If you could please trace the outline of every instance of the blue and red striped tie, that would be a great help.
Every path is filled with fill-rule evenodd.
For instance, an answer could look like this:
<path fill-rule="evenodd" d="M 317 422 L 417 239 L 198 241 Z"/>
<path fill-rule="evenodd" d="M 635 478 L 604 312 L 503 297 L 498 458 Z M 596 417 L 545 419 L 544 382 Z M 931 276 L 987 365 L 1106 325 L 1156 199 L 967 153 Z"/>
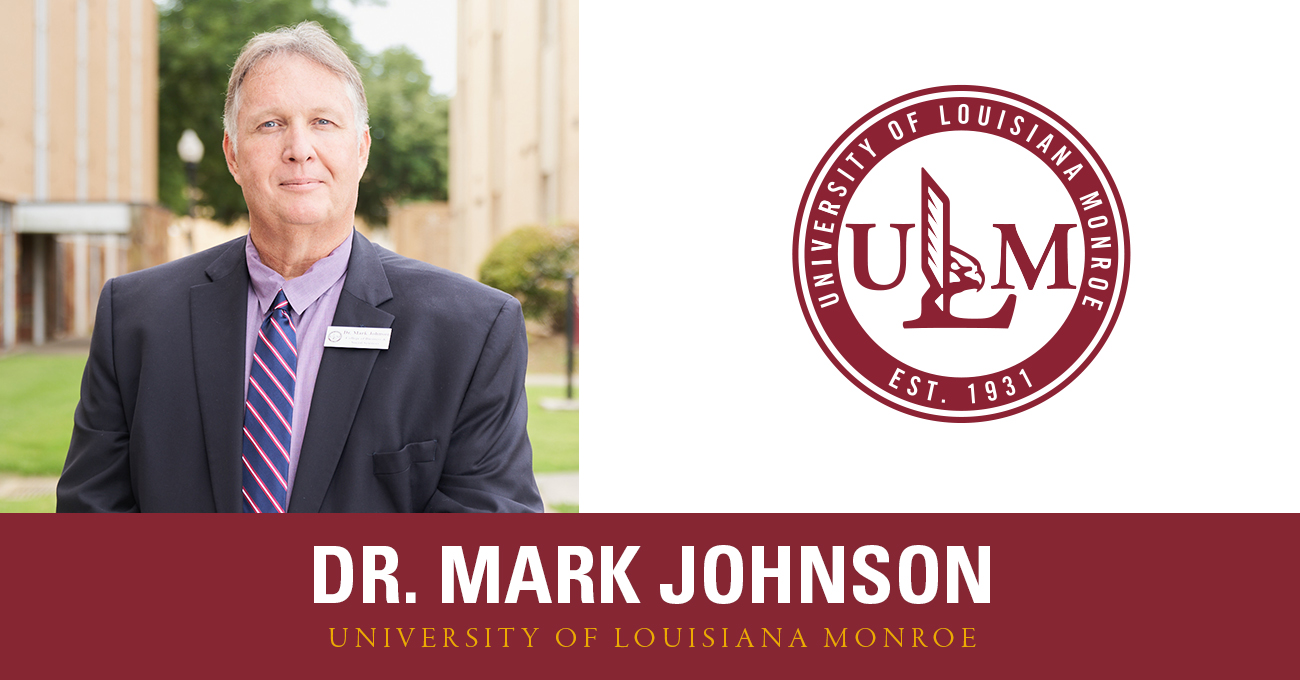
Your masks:
<path fill-rule="evenodd" d="M 296 328 L 291 319 L 287 298 L 282 289 L 274 299 L 270 314 L 259 329 L 250 372 L 243 431 L 243 467 L 242 488 L 244 512 L 286 512 L 291 439 L 296 378 Z"/>

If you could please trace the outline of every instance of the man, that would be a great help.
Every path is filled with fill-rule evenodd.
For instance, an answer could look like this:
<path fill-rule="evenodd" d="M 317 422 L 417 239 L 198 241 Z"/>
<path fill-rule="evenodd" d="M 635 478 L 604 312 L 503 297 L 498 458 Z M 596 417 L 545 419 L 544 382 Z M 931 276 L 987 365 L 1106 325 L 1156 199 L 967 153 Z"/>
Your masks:
<path fill-rule="evenodd" d="M 370 144 L 364 91 L 356 68 L 318 24 L 305 23 L 250 39 L 233 67 L 226 98 L 224 150 L 230 173 L 241 186 L 249 209 L 250 235 L 187 258 L 110 280 L 101 295 L 69 453 L 58 487 L 58 511 L 204 511 L 261 513 L 335 511 L 541 511 L 541 503 L 532 474 L 523 383 L 527 352 L 520 305 L 511 297 L 465 278 L 385 251 L 353 231 L 358 185 L 367 163 Z"/>

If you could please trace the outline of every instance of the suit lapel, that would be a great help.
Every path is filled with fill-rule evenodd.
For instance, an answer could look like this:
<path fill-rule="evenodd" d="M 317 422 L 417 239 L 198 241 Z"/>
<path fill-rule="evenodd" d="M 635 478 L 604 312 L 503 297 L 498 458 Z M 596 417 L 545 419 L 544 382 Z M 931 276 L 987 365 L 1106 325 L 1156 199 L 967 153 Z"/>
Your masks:
<path fill-rule="evenodd" d="M 238 239 L 205 270 L 211 282 L 190 288 L 190 304 L 193 356 L 200 411 L 216 509 L 220 512 L 238 512 L 241 508 L 240 498 L 241 476 L 240 463 L 242 444 L 240 437 L 243 414 L 243 384 L 248 286 L 249 280 L 243 239 Z"/>
<path fill-rule="evenodd" d="M 347 440 L 373 366 L 381 350 L 325 348 L 318 372 L 289 506 L 289 512 L 315 512 L 320 510 Z M 393 297 L 374 245 L 359 234 L 355 234 L 345 282 L 331 326 L 390 328 L 395 316 L 376 307 Z"/>

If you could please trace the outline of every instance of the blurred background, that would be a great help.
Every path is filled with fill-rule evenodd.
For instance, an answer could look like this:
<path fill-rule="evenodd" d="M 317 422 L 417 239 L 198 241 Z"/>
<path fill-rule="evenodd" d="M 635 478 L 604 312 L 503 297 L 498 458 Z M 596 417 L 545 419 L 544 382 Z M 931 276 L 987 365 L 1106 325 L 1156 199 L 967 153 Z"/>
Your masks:
<path fill-rule="evenodd" d="M 227 78 L 239 50 L 253 34 L 311 19 L 323 25 L 357 64 L 365 82 L 373 141 L 369 166 L 360 184 L 356 227 L 370 239 L 401 254 L 455 271 L 513 294 L 524 304 L 529 333 L 529 428 L 538 480 L 549 509 L 577 511 L 578 429 L 577 397 L 578 165 L 577 0 L 5 0 L 0 6 L 0 91 L 6 94 L 0 109 L 0 511 L 52 512 L 54 484 L 66 454 L 99 291 L 111 277 L 196 253 L 247 233 L 247 208 L 221 154 L 222 112 Z"/>

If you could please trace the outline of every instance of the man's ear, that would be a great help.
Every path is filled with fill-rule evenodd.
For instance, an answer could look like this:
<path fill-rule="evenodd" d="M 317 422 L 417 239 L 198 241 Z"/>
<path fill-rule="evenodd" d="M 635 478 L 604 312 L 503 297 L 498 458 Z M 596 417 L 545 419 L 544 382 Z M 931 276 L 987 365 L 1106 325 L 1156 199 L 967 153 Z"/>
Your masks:
<path fill-rule="evenodd" d="M 368 159 L 371 146 L 371 138 L 368 126 L 362 133 L 358 151 L 360 159 L 360 171 L 359 176 L 363 176 L 368 164 Z"/>
<path fill-rule="evenodd" d="M 228 168 L 237 184 L 242 185 L 239 174 L 237 161 L 235 157 L 234 149 L 228 133 L 223 134 L 223 150 Z"/>

